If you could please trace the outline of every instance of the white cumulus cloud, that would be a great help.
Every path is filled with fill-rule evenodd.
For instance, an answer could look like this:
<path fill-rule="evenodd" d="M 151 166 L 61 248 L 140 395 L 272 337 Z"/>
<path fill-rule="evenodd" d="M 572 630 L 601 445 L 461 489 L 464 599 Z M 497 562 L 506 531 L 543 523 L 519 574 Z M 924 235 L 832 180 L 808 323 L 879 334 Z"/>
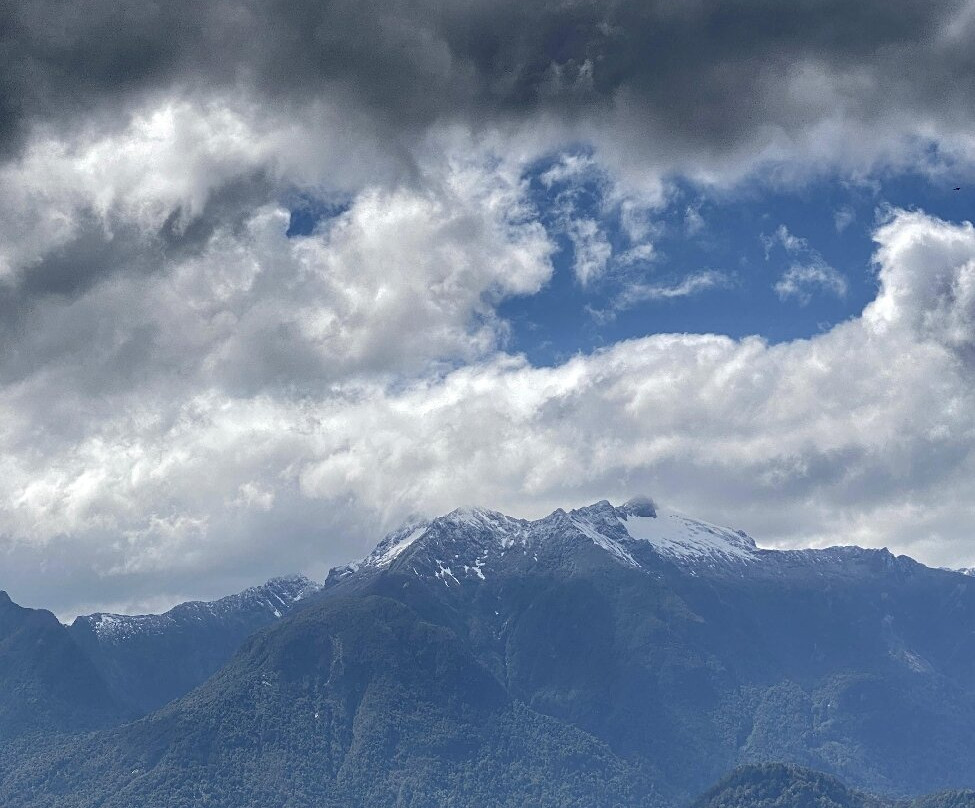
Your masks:
<path fill-rule="evenodd" d="M 280 214 L 266 211 L 240 240 L 233 260 L 205 262 L 213 274 L 181 268 L 152 282 L 185 300 L 199 322 L 159 317 L 154 345 L 195 343 L 210 372 L 164 362 L 144 367 L 137 393 L 121 392 L 109 408 L 75 390 L 70 407 L 87 409 L 84 425 L 45 427 L 43 440 L 30 439 L 52 414 L 36 406 L 66 377 L 57 364 L 3 392 L 1 522 L 10 568 L 41 591 L 36 558 L 84 558 L 61 573 L 65 603 L 98 580 L 106 599 L 122 602 L 149 577 L 182 593 L 206 568 L 211 588 L 271 571 L 299 568 L 315 573 L 365 550 L 378 533 L 412 511 L 440 512 L 473 501 L 531 516 L 559 506 L 643 490 L 693 513 L 746 528 L 768 542 L 784 545 L 856 542 L 915 553 L 930 563 L 970 564 L 975 558 L 967 526 L 972 514 L 975 387 L 970 360 L 974 229 L 914 213 L 898 212 L 876 231 L 879 293 L 861 316 L 810 339 L 769 346 L 763 339 L 675 334 L 633 339 L 547 369 L 481 344 L 449 310 L 434 334 L 456 332 L 458 340 L 418 335 L 370 291 L 356 309 L 326 283 L 320 297 L 315 273 L 342 273 L 327 251 L 360 256 L 375 232 L 354 224 L 359 215 L 377 226 L 403 215 L 420 234 L 397 242 L 425 283 L 457 283 L 445 267 L 462 267 L 482 290 L 525 291 L 546 278 L 545 243 L 503 218 L 479 219 L 492 268 L 475 270 L 460 250 L 449 262 L 428 258 L 423 228 L 449 228 L 454 218 L 428 198 L 389 197 L 385 206 L 368 195 L 351 207 L 345 224 L 304 240 L 284 241 Z M 371 341 L 377 330 L 396 340 L 422 340 L 432 354 L 474 344 L 476 353 L 461 366 L 397 376 L 346 370 L 315 389 L 281 383 L 279 364 L 254 356 L 255 373 L 275 384 L 241 384 L 247 348 L 231 353 L 220 323 L 224 312 L 243 321 L 257 315 L 260 277 L 269 261 L 272 252 L 297 286 L 277 320 L 261 320 L 263 330 L 285 322 L 310 343 L 318 370 L 353 353 L 365 367 L 393 368 L 400 361 L 395 344 L 378 346 Z M 334 354 L 317 341 L 317 311 L 346 323 L 333 340 Z M 422 314 L 409 279 L 388 291 Z M 251 307 L 225 302 L 254 295 Z"/>

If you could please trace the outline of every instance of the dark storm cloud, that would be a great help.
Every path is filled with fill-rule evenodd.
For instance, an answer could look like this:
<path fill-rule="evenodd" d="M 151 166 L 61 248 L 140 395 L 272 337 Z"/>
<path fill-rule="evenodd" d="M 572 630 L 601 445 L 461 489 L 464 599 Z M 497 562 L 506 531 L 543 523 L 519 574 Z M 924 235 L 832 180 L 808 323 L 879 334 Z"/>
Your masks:
<path fill-rule="evenodd" d="M 517 118 L 543 110 L 562 116 L 584 118 L 621 102 L 652 123 L 654 133 L 710 151 L 733 150 L 770 124 L 793 133 L 826 114 L 814 98 L 790 98 L 784 76 L 799 63 L 818 64 L 855 80 L 841 87 L 857 114 L 871 119 L 893 105 L 960 126 L 970 119 L 973 93 L 972 52 L 963 28 L 953 37 L 944 29 L 964 5 L 956 0 L 845 3 L 837 0 L 704 2 L 454 2 L 333 0 L 329 2 L 132 2 L 14 0 L 3 13 L 0 52 L 0 115 L 4 148 L 9 152 L 33 122 L 65 122 L 92 114 L 112 114 L 131 97 L 176 85 L 189 88 L 248 87 L 275 101 L 304 101 L 325 93 L 366 109 L 377 125 L 406 130 L 456 118 L 473 124 Z"/>
<path fill-rule="evenodd" d="M 605 2 L 370 0 L 270 0 L 185 2 L 13 0 L 0 11 L 0 159 L 18 154 L 33 127 L 49 131 L 121 129 L 140 102 L 175 93 L 217 96 L 243 92 L 281 121 L 323 98 L 349 116 L 350 123 L 334 149 L 352 148 L 362 134 L 371 136 L 410 170 L 410 145 L 431 125 L 459 122 L 474 128 L 536 120 L 608 128 L 612 146 L 652 160 L 661 173 L 717 159 L 754 154 L 778 134 L 793 140 L 835 116 L 873 129 L 878 150 L 920 123 L 933 133 L 967 131 L 975 118 L 975 72 L 969 34 L 975 33 L 975 15 L 964 17 L 960 0 L 843 3 L 837 0 L 700 2 L 670 0 Z M 205 210 L 191 214 L 174 206 L 169 221 L 146 246 L 122 237 L 107 242 L 95 221 L 30 268 L 19 289 L 27 299 L 50 292 L 69 295 L 118 270 L 158 261 L 158 250 L 188 249 L 261 199 L 280 197 L 282 189 L 260 174 L 215 181 Z M 795 85 L 800 66 L 811 72 L 804 86 Z"/>
<path fill-rule="evenodd" d="M 64 349 L 65 345 L 55 346 L 56 340 L 47 340 L 52 356 L 25 342 L 26 335 L 36 333 L 40 307 L 47 302 L 66 304 L 84 295 L 96 285 L 120 273 L 137 276 L 166 271 L 174 262 L 199 255 L 219 225 L 232 232 L 239 231 L 255 206 L 266 199 L 271 182 L 259 172 L 251 176 L 233 179 L 215 190 L 198 213 L 189 216 L 177 205 L 158 229 L 148 232 L 121 216 L 103 216 L 89 209 L 78 212 L 74 235 L 70 240 L 51 249 L 0 287 L 0 341 L 5 345 L 0 357 L 0 384 L 9 384 L 25 378 Z"/>
<path fill-rule="evenodd" d="M 266 199 L 271 182 L 260 172 L 252 176 L 234 179 L 216 188 L 198 213 L 189 214 L 176 205 L 157 230 L 148 233 L 121 217 L 103 217 L 90 210 L 81 212 L 76 234 L 68 243 L 58 246 L 26 269 L 14 284 L 4 289 L 4 293 L 36 297 L 58 296 L 71 299 L 81 295 L 98 282 L 121 270 L 138 273 L 158 271 L 172 261 L 199 254 L 219 225 L 238 230 L 255 207 Z"/>

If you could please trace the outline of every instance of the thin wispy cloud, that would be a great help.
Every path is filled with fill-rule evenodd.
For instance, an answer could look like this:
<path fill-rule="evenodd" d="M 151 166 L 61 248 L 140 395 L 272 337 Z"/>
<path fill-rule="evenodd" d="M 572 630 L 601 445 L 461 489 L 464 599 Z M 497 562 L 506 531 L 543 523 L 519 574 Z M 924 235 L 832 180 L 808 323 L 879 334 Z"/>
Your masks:
<path fill-rule="evenodd" d="M 627 308 L 644 301 L 676 298 L 694 295 L 708 290 L 728 286 L 732 281 L 727 274 L 713 270 L 703 270 L 688 275 L 678 282 L 671 284 L 663 284 L 641 283 L 631 285 L 620 295 L 616 299 L 619 308 Z"/>
<path fill-rule="evenodd" d="M 793 261 L 776 282 L 773 288 L 781 300 L 795 299 L 800 305 L 808 305 L 815 294 L 829 294 L 842 298 L 847 294 L 848 282 L 845 276 L 827 263 L 820 253 L 811 247 L 806 239 L 795 235 L 784 225 L 780 225 L 772 236 L 762 234 L 761 240 L 764 247 L 766 261 L 770 260 L 775 246 L 780 246 Z"/>
<path fill-rule="evenodd" d="M 837 232 L 843 232 L 855 222 L 856 218 L 855 210 L 848 206 L 844 206 L 835 211 L 834 216 L 834 224 Z"/>
<path fill-rule="evenodd" d="M 808 304 L 814 294 L 822 292 L 842 297 L 846 295 L 848 287 L 847 279 L 834 268 L 822 262 L 807 264 L 795 264 L 789 267 L 775 284 L 774 289 L 782 300 L 793 298 L 803 305 Z"/>

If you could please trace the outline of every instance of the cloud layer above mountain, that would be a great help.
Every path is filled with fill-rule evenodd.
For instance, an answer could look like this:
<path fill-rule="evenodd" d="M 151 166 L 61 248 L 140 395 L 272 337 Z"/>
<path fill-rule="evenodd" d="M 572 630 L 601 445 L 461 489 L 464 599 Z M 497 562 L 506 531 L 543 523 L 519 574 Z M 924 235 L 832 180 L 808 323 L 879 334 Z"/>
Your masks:
<path fill-rule="evenodd" d="M 670 202 L 676 177 L 724 195 L 749 182 L 792 187 L 824 174 L 865 183 L 880 171 L 975 177 L 975 2 L 678 2 L 516 3 L 340 2 L 62 3 L 16 0 L 0 9 L 0 536 L 2 585 L 26 602 L 66 610 L 213 595 L 269 575 L 299 569 L 317 574 L 364 551 L 379 532 L 414 510 L 436 512 L 475 502 L 525 515 L 642 490 L 698 515 L 738 525 L 771 543 L 883 543 L 936 564 L 972 564 L 975 419 L 975 235 L 971 226 L 915 211 L 884 210 L 874 227 L 877 294 L 861 315 L 806 339 L 770 345 L 764 338 L 652 333 L 542 368 L 512 349 L 501 303 L 545 290 L 562 239 L 573 244 L 575 281 L 583 287 L 631 263 L 654 261 L 654 214 Z M 566 192 L 553 211 L 540 211 L 529 189 L 537 161 L 564 153 L 541 183 L 598 171 L 629 246 L 617 258 L 597 221 Z M 809 248 L 776 282 L 782 299 L 846 293 L 846 278 Z M 631 283 L 614 299 L 613 310 L 733 284 L 724 271 L 691 268 L 680 283 Z M 319 210 L 307 232 L 293 232 L 291 212 L 304 204 Z M 696 208 L 686 208 L 689 234 L 707 229 Z"/>

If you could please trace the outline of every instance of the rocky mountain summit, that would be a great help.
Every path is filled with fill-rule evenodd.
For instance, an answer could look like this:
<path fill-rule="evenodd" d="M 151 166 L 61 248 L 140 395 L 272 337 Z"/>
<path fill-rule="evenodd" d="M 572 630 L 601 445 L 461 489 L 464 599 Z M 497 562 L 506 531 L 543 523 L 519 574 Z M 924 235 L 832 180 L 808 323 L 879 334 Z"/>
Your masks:
<path fill-rule="evenodd" d="M 482 507 L 462 508 L 430 520 L 413 520 L 383 538 L 371 554 L 362 560 L 333 570 L 329 577 L 331 582 L 352 577 L 367 577 L 383 571 L 408 571 L 417 576 L 434 576 L 448 586 L 487 580 L 487 576 L 517 569 L 525 570 L 533 564 L 557 564 L 572 548 L 582 544 L 595 546 L 621 565 L 653 574 L 675 566 L 696 575 L 747 574 L 753 577 L 790 574 L 803 567 L 823 573 L 828 566 L 835 571 L 852 573 L 864 565 L 899 565 L 907 568 L 918 565 L 906 557 L 895 558 L 887 549 L 870 550 L 848 545 L 815 550 L 782 550 L 761 548 L 752 537 L 740 530 L 712 524 L 657 505 L 648 497 L 637 497 L 617 507 L 605 500 L 570 511 L 560 509 L 539 520 L 518 519 Z"/>

